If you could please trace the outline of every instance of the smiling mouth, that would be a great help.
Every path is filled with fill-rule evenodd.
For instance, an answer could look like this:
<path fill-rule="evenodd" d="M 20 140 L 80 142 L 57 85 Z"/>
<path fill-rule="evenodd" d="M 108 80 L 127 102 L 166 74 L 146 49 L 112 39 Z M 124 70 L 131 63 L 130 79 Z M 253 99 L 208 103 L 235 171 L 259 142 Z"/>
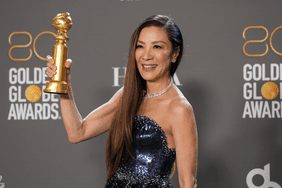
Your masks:
<path fill-rule="evenodd" d="M 154 68 L 158 65 L 144 65 L 143 63 L 142 67 L 143 65 L 143 68 L 149 69 L 150 68 Z"/>

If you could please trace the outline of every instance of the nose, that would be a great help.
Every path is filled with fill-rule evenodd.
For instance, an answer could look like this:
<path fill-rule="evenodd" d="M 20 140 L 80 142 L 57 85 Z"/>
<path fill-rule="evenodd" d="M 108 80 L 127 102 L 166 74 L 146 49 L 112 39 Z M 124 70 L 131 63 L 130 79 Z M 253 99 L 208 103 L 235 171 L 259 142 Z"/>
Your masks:
<path fill-rule="evenodd" d="M 151 51 L 149 48 L 143 51 L 145 52 L 142 54 L 142 59 L 146 61 L 154 59 L 153 58 L 153 57 L 151 53 Z"/>

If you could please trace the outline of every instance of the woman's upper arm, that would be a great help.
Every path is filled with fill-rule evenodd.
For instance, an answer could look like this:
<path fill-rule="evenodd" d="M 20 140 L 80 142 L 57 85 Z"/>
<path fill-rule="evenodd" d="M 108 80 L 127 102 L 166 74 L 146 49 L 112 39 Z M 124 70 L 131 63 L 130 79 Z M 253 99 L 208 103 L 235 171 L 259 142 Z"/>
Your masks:
<path fill-rule="evenodd" d="M 182 101 L 174 104 L 172 108 L 171 120 L 172 132 L 175 144 L 178 173 L 180 186 L 183 187 L 192 187 L 196 184 L 197 162 L 198 145 L 197 140 L 197 131 L 196 122 L 192 106 L 187 102 L 189 101 L 183 99 Z"/>
<path fill-rule="evenodd" d="M 109 130 L 110 126 L 111 123 L 120 99 L 121 99 L 123 91 L 123 87 L 119 89 L 109 101 L 91 112 L 83 121 L 82 124 L 83 140 L 80 141 L 82 141 L 95 137 Z"/>

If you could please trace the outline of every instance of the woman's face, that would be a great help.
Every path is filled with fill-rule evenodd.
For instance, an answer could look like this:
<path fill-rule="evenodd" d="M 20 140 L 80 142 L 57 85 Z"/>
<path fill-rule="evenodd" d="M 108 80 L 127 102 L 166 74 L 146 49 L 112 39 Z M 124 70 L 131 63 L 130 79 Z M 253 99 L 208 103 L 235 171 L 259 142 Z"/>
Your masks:
<path fill-rule="evenodd" d="M 170 68 L 170 64 L 176 60 L 178 53 L 172 53 L 172 45 L 168 38 L 166 30 L 162 28 L 154 26 L 150 27 L 146 27 L 141 30 L 137 43 L 135 55 L 137 67 L 143 79 L 149 81 L 157 81 L 160 79 L 165 79 L 169 78 Z"/>

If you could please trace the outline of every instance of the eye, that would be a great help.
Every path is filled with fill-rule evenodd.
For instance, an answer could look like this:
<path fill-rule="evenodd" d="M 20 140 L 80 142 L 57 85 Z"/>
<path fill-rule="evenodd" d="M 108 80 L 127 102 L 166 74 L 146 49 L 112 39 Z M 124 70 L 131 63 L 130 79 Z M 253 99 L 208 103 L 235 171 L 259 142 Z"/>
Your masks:
<path fill-rule="evenodd" d="M 163 48 L 162 47 L 158 45 L 155 45 L 154 48 L 159 49 Z"/>
<path fill-rule="evenodd" d="M 136 49 L 144 47 L 142 45 L 138 45 L 137 44 Z"/>

